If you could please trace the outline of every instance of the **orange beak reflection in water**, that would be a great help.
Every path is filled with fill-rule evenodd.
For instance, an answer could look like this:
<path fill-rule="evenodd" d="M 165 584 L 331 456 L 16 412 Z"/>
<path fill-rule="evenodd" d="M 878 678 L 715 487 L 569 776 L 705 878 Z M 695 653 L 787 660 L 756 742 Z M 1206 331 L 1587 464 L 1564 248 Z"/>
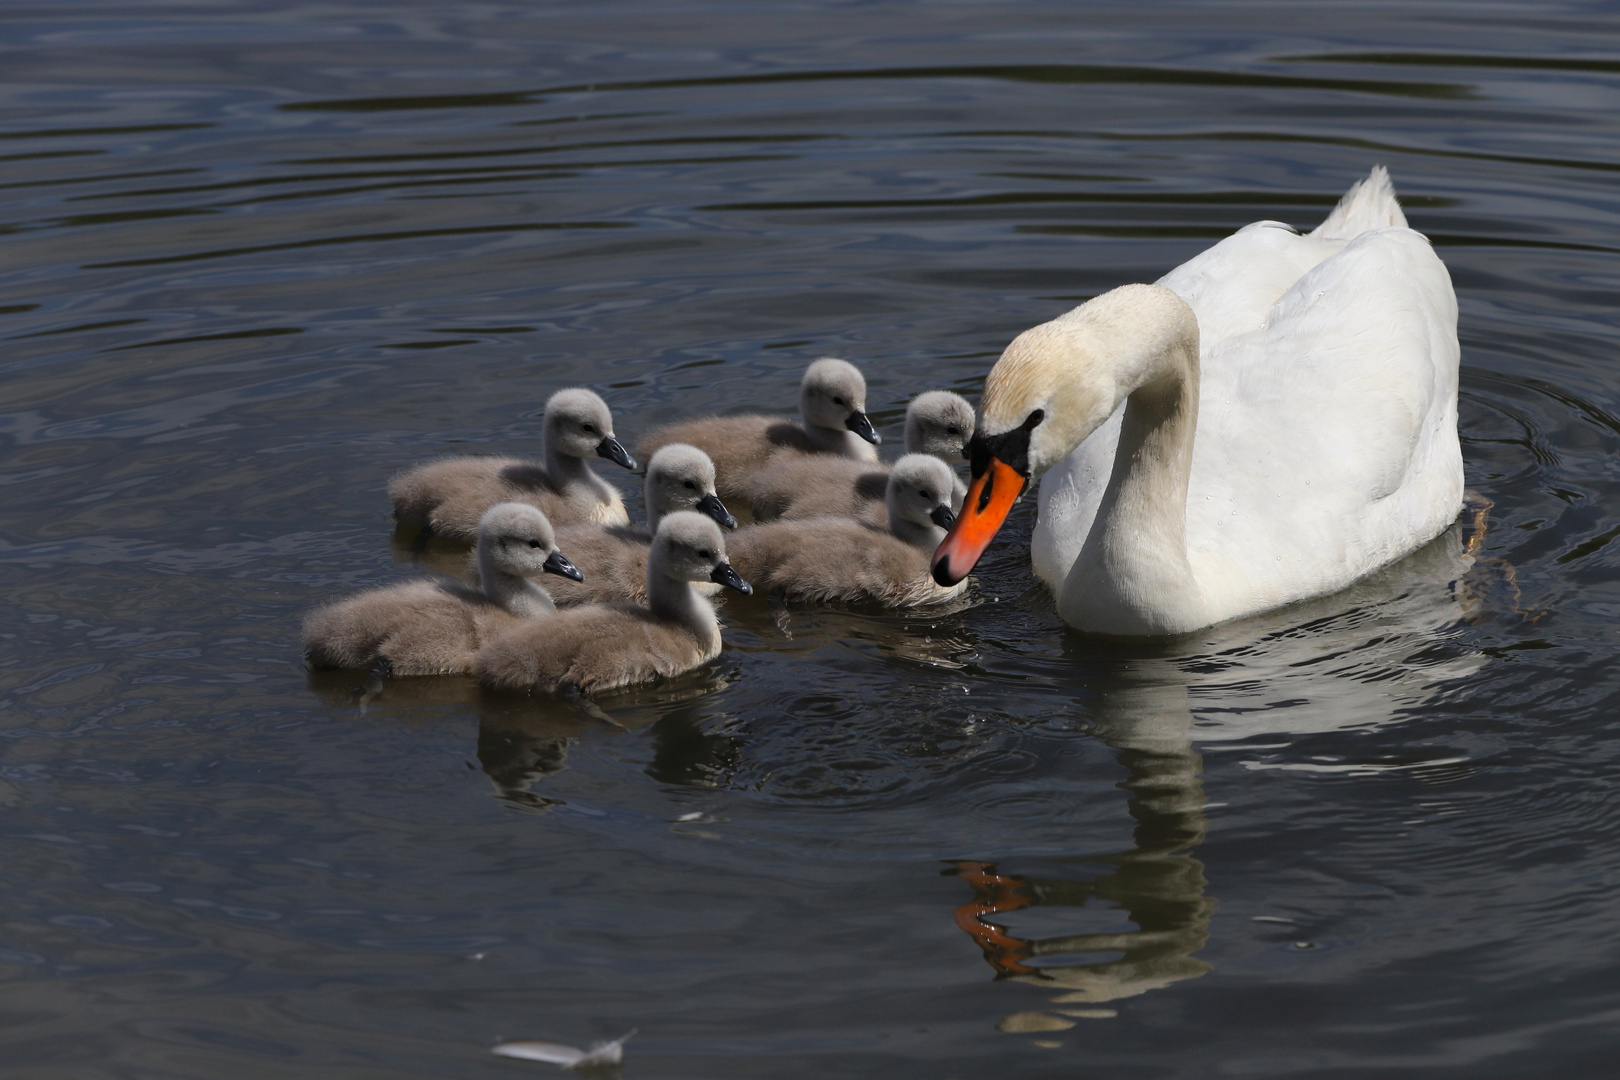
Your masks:
<path fill-rule="evenodd" d="M 961 514 L 937 550 L 932 565 L 933 578 L 942 586 L 954 585 L 968 575 L 980 559 L 1029 482 L 1029 478 L 1013 467 L 992 456 L 983 472 L 973 478 L 965 497 Z"/>

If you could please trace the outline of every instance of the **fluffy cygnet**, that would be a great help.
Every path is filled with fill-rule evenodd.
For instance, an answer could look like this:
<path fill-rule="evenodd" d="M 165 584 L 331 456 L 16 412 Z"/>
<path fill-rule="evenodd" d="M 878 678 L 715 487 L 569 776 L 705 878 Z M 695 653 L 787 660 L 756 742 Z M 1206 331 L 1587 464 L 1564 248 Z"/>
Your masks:
<path fill-rule="evenodd" d="M 577 579 L 580 572 L 557 550 L 553 530 L 544 515 L 533 506 L 503 502 L 487 510 L 479 521 L 477 553 L 479 590 L 449 579 L 421 580 L 372 589 L 315 610 L 306 619 L 304 629 L 305 652 L 314 667 L 365 668 L 383 661 L 393 674 L 418 675 L 470 672 L 476 649 L 495 634 L 525 621 L 552 616 L 556 610 L 547 592 L 526 578 L 544 572 Z"/>
<path fill-rule="evenodd" d="M 677 443 L 661 447 L 649 461 L 643 490 L 648 519 L 648 526 L 572 526 L 558 530 L 559 543 L 573 554 L 584 575 L 584 581 L 559 583 L 552 589 L 553 598 L 560 607 L 613 602 L 646 603 L 648 549 L 659 522 L 668 514 L 682 509 L 706 514 L 724 528 L 735 529 L 738 523 L 715 493 L 715 468 L 707 455 L 693 446 Z M 707 596 L 719 591 L 719 584 L 700 584 L 697 588 Z"/>
<path fill-rule="evenodd" d="M 538 507 L 557 526 L 586 523 L 603 525 L 628 524 L 629 518 L 618 491 L 595 474 L 585 460 L 601 456 L 631 470 L 636 463 L 614 436 L 611 413 L 601 398 L 590 390 L 575 388 L 558 391 L 548 399 L 544 412 L 542 442 L 543 462 L 500 456 L 452 456 L 407 470 L 394 478 L 388 487 L 397 519 L 430 527 L 437 535 L 472 541 L 482 512 L 496 502 L 515 501 Z"/>
<path fill-rule="evenodd" d="M 779 455 L 750 479 L 746 492 L 756 519 L 763 522 L 783 518 L 807 518 L 831 515 L 860 517 L 878 526 L 887 526 L 886 494 L 889 468 L 844 460 L 832 461 L 800 455 Z M 907 408 L 905 427 L 905 452 L 933 455 L 949 465 L 966 458 L 966 444 L 976 428 L 972 406 L 961 396 L 947 391 L 929 391 L 915 397 Z M 953 471 L 951 509 L 959 510 L 967 488 Z"/>
<path fill-rule="evenodd" d="M 935 584 L 929 569 L 930 560 L 954 517 L 949 502 L 953 472 L 940 460 L 920 453 L 900 457 L 887 478 L 886 501 L 890 522 L 887 531 L 855 518 L 834 516 L 779 521 L 740 530 L 729 545 L 734 565 L 758 587 L 780 591 L 786 598 L 816 602 L 876 603 L 888 607 L 908 607 L 950 599 L 961 591 L 962 582 L 948 588 Z"/>
<path fill-rule="evenodd" d="M 753 590 L 728 563 L 721 530 L 713 520 L 686 510 L 665 515 L 651 544 L 647 572 L 647 604 L 586 605 L 514 628 L 480 649 L 474 665 L 483 684 L 494 689 L 576 690 L 588 694 L 683 673 L 715 657 L 722 645 L 713 606 L 695 590 L 693 582 L 716 582 L 747 594 Z"/>
<path fill-rule="evenodd" d="M 801 382 L 800 407 L 802 425 L 785 417 L 760 415 L 714 416 L 657 427 L 637 447 L 644 455 L 674 441 L 693 445 L 705 451 L 715 463 L 717 490 L 722 499 L 745 498 L 747 480 L 773 456 L 786 451 L 820 455 L 836 455 L 859 461 L 874 462 L 878 460 L 874 446 L 881 442 L 866 413 L 866 387 L 864 377 L 855 366 L 838 358 L 821 358 L 808 366 Z"/>

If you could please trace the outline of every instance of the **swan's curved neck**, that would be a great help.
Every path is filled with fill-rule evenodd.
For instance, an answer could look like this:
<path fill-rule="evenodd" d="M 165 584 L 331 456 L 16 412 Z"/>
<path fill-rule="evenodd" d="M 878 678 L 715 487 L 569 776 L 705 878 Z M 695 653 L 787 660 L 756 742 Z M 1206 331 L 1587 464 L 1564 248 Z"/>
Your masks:
<path fill-rule="evenodd" d="M 495 564 L 493 552 L 480 547 L 477 556 L 480 584 L 486 596 L 514 615 L 527 618 L 554 613 L 556 609 L 548 591 L 524 577 L 498 568 Z"/>
<path fill-rule="evenodd" d="M 711 652 L 719 650 L 720 633 L 714 609 L 708 600 L 700 595 L 689 581 L 663 573 L 650 558 L 647 583 L 648 607 L 660 619 L 675 622 L 686 628 Z"/>
<path fill-rule="evenodd" d="M 1199 624 L 1203 598 L 1189 562 L 1186 538 L 1186 504 L 1197 418 L 1198 374 L 1195 340 L 1189 350 L 1175 350 L 1186 359 L 1180 370 L 1159 375 L 1127 395 L 1113 471 L 1095 518 L 1101 525 L 1086 542 L 1070 576 L 1084 594 L 1073 599 L 1087 608 L 1086 624 L 1101 632 L 1133 635 L 1175 633 Z M 1084 584 L 1080 586 L 1074 572 L 1082 572 Z"/>
<path fill-rule="evenodd" d="M 1123 421 L 1112 472 L 1091 530 L 1067 578 L 1059 602 L 1076 625 L 1104 634 L 1147 635 L 1176 633 L 1203 625 L 1204 598 L 1189 561 L 1186 533 L 1186 504 L 1196 429 L 1199 392 L 1198 326 L 1190 308 L 1169 290 L 1151 286 L 1127 286 L 1098 298 L 1052 325 L 1070 324 L 1056 338 L 1070 343 L 1050 401 L 1069 453 L 1123 403 Z"/>

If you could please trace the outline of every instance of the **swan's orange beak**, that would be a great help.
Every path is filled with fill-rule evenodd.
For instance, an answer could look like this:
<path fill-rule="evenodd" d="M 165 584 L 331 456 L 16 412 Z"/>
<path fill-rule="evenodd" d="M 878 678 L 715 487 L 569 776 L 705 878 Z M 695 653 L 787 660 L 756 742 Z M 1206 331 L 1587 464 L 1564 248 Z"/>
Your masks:
<path fill-rule="evenodd" d="M 991 455 L 983 473 L 973 479 L 965 497 L 961 514 L 937 550 L 932 565 L 933 578 L 943 586 L 955 585 L 970 573 L 1006 519 L 1012 508 L 1028 483 L 1028 477 Z"/>

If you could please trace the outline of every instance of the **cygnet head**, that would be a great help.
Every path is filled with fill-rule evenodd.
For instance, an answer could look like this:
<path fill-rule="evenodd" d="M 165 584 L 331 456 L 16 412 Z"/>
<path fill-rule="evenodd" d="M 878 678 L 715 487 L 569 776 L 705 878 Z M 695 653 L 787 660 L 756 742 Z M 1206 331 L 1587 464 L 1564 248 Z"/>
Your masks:
<path fill-rule="evenodd" d="M 690 510 L 705 514 L 725 529 L 736 529 L 738 522 L 715 493 L 715 465 L 705 452 L 688 444 L 673 443 L 660 448 L 649 461 L 644 486 L 644 496 L 650 527 L 655 530 L 665 515 L 678 510 Z"/>
<path fill-rule="evenodd" d="M 528 504 L 508 502 L 494 505 L 484 512 L 479 521 L 477 555 L 481 577 L 492 571 L 519 577 L 550 573 L 581 581 L 584 575 L 556 548 L 554 530 L 542 511 Z"/>
<path fill-rule="evenodd" d="M 738 575 L 726 558 L 724 540 L 719 526 L 711 519 L 690 511 L 675 511 L 662 518 L 653 540 L 649 558 L 649 571 L 680 581 L 710 581 L 734 589 L 746 595 L 752 592 L 751 586 Z"/>
<path fill-rule="evenodd" d="M 866 413 L 866 384 L 861 372 L 853 365 L 843 360 L 829 357 L 816 360 L 807 369 L 801 383 L 800 408 L 803 421 L 809 426 L 832 429 L 848 429 L 870 443 L 877 445 L 882 442 Z"/>
<path fill-rule="evenodd" d="M 557 391 L 547 401 L 544 416 L 544 444 L 547 452 L 580 459 L 596 456 L 604 457 L 628 469 L 635 469 L 636 463 L 614 436 L 612 416 L 605 402 L 594 392 L 580 387 Z"/>
<path fill-rule="evenodd" d="M 951 506 L 955 476 L 942 461 L 929 455 L 912 453 L 901 457 L 891 469 L 886 491 L 886 501 L 891 523 L 906 523 L 930 531 L 948 529 L 956 518 Z"/>
<path fill-rule="evenodd" d="M 930 454 L 943 460 L 967 459 L 968 455 L 967 443 L 975 431 L 974 410 L 965 398 L 952 392 L 935 390 L 918 395 L 907 408 L 905 426 L 905 446 L 908 453 Z"/>

